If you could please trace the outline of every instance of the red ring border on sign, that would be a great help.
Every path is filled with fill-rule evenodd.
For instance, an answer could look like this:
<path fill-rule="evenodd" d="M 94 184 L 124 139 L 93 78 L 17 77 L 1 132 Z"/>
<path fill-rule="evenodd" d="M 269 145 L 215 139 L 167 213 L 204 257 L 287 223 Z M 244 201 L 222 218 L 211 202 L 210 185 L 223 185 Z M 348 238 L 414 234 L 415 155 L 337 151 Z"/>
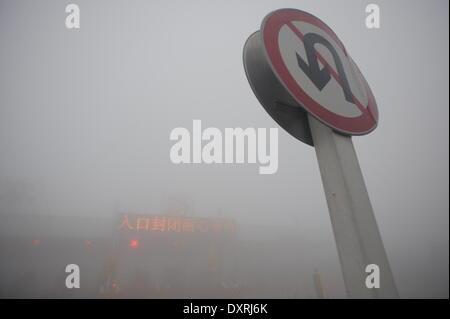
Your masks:
<path fill-rule="evenodd" d="M 271 13 L 263 20 L 261 28 L 265 54 L 276 76 L 294 98 L 309 112 L 321 121 L 336 130 L 346 134 L 355 135 L 361 135 L 369 133 L 376 128 L 378 120 L 378 112 L 376 102 L 372 92 L 362 73 L 357 70 L 362 81 L 368 97 L 368 104 L 363 113 L 358 117 L 352 118 L 344 117 L 330 111 L 319 104 L 305 92 L 298 84 L 292 76 L 286 66 L 281 56 L 278 44 L 278 35 L 281 27 L 288 22 L 297 21 L 302 21 L 313 25 L 321 29 L 336 41 L 347 57 L 347 53 L 343 45 L 336 35 L 326 24 L 316 17 L 303 11 L 295 9 L 281 9 Z"/>

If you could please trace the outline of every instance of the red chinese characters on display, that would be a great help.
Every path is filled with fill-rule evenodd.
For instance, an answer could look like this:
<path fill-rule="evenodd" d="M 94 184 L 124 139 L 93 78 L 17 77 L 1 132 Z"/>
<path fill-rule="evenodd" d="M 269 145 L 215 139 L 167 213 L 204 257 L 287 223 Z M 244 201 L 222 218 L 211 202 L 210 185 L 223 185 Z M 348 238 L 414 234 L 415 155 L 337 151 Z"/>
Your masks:
<path fill-rule="evenodd" d="M 160 216 L 137 216 L 125 214 L 121 216 L 121 219 L 117 230 L 130 231 L 136 231 L 140 232 L 144 231 L 153 232 L 161 232 L 196 233 L 203 233 L 210 232 L 219 233 L 226 232 L 224 233 L 234 232 L 236 229 L 235 221 L 224 219 L 190 218 L 186 217 Z"/>

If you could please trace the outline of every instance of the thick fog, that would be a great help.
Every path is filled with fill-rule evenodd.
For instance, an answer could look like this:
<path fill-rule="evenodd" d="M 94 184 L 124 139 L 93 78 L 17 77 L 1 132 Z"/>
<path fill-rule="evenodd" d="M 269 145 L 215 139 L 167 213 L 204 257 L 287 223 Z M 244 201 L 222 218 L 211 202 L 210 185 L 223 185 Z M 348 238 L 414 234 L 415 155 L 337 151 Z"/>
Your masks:
<path fill-rule="evenodd" d="M 13 216 L 26 215 L 68 217 L 93 217 L 107 220 L 118 212 L 146 215 L 162 215 L 178 200 L 185 201 L 189 216 L 232 219 L 236 222 L 240 240 L 268 243 L 281 241 L 279 255 L 259 249 L 253 258 L 251 248 L 239 260 L 265 278 L 274 276 L 289 283 L 298 271 L 299 290 L 248 293 L 248 297 L 314 297 L 313 274 L 317 269 L 327 298 L 345 298 L 345 289 L 314 149 L 293 138 L 273 121 L 256 99 L 246 79 L 242 59 L 243 46 L 249 35 L 258 30 L 265 15 L 278 8 L 296 8 L 312 13 L 327 23 L 338 35 L 370 84 L 378 104 L 380 119 L 377 129 L 368 135 L 353 138 L 379 227 L 401 297 L 408 298 L 448 298 L 449 240 L 449 144 L 448 1 L 376 1 L 381 11 L 381 29 L 365 28 L 365 1 L 175 1 L 72 1 L 80 6 L 81 29 L 71 31 L 65 27 L 65 1 L 16 1 L 0 0 L 0 217 L 10 221 Z M 173 164 L 168 154 L 175 142 L 168 139 L 173 128 L 184 127 L 191 131 L 194 119 L 201 119 L 203 128 L 279 128 L 278 172 L 271 175 L 258 174 L 258 164 Z M 1 228 L 2 248 L 10 236 L 32 233 L 38 225 L 23 220 Z M 113 231 L 113 227 L 88 222 L 91 233 Z M 56 277 L 64 279 L 65 272 L 51 263 L 52 255 L 48 252 L 46 268 L 55 266 Z M 0 259 L 3 282 L 9 278 L 7 262 Z M 70 226 L 58 230 L 58 236 L 75 235 Z M 34 297 L 26 288 L 15 295 Z M 190 292 L 182 296 L 196 296 L 193 283 Z M 3 286 L 2 296 L 14 295 Z M 26 258 L 18 257 L 16 262 L 28 263 Z"/>

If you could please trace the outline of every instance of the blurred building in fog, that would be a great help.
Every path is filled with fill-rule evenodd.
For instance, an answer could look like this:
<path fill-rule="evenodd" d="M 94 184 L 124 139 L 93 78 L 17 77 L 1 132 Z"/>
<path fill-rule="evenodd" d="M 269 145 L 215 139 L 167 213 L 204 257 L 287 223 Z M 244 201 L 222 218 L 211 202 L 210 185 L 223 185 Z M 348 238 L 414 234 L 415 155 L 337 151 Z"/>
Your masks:
<path fill-rule="evenodd" d="M 215 218 L 192 217 L 181 211 L 171 213 L 142 215 L 127 213 L 115 213 L 110 218 L 31 215 L 2 215 L 0 225 L 0 297 L 5 298 L 167 298 L 293 298 L 311 297 L 313 293 L 302 278 L 310 278 L 311 268 L 301 266 L 301 246 L 298 239 L 279 235 L 271 238 L 270 233 L 281 234 L 268 227 L 260 227 L 253 225 L 239 225 L 233 220 L 219 217 Z M 81 288 L 68 290 L 65 285 L 65 266 L 73 263 L 80 266 Z"/>

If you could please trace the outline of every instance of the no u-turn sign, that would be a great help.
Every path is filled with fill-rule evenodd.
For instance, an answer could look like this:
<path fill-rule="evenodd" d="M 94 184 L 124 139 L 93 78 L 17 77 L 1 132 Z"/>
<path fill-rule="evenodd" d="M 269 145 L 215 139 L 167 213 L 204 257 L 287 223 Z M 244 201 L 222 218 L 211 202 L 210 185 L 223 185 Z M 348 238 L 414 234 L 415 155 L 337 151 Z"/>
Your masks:
<path fill-rule="evenodd" d="M 247 77 L 253 91 L 262 105 L 275 121 L 294 137 L 310 145 L 314 146 L 316 153 L 347 292 L 349 298 L 397 298 L 398 294 L 393 276 L 376 221 L 352 141 L 352 135 L 367 134 L 377 126 L 378 112 L 374 97 L 365 79 L 334 32 L 318 18 L 303 11 L 292 9 L 281 9 L 268 14 L 262 23 L 261 29 L 250 36 L 244 46 L 244 65 Z M 368 285 L 366 270 L 376 268 L 379 281 L 376 286 Z"/>
<path fill-rule="evenodd" d="M 260 34 L 262 42 L 262 47 L 267 61 L 280 83 L 297 103 L 308 112 L 325 124 L 342 133 L 352 135 L 360 135 L 368 133 L 376 127 L 378 119 L 378 112 L 374 97 L 366 81 L 356 65 L 348 54 L 344 46 L 332 30 L 318 18 L 303 11 L 291 9 L 283 9 L 270 13 L 263 21 Z"/>

